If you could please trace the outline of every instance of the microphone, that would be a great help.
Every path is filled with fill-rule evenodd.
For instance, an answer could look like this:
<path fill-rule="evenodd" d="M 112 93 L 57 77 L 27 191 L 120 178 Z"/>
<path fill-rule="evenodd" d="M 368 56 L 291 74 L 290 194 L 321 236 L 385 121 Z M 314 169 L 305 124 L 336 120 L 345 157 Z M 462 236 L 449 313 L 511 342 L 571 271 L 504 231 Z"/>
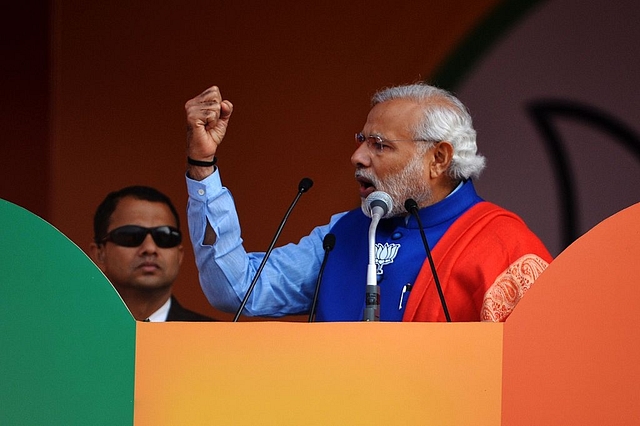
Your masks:
<path fill-rule="evenodd" d="M 416 201 L 410 198 L 405 201 L 404 206 L 407 211 L 417 220 L 419 227 L 423 243 L 434 279 L 441 303 L 447 322 L 451 322 L 448 310 L 444 296 L 430 250 L 423 227 L 418 211 L 418 205 Z"/>
<path fill-rule="evenodd" d="M 328 257 L 329 253 L 335 246 L 336 238 L 334 234 L 330 233 L 324 237 L 323 242 L 324 255 L 317 279 L 314 296 L 308 320 L 308 322 L 312 322 L 316 319 L 314 317 L 316 308 L 320 285 Z"/>
<path fill-rule="evenodd" d="M 378 220 L 384 218 L 388 217 L 393 207 L 393 201 L 390 195 L 383 191 L 374 191 L 366 198 L 362 209 L 365 215 L 373 219 L 374 219 L 374 216 L 378 216 Z"/>
<path fill-rule="evenodd" d="M 379 321 L 380 317 L 380 290 L 377 281 L 377 276 L 375 258 L 375 234 L 379 220 L 388 216 L 393 207 L 393 201 L 389 194 L 382 191 L 373 191 L 366 199 L 362 208 L 365 214 L 372 219 L 369 229 L 369 260 L 367 272 L 367 280 L 365 302 L 366 300 L 363 321 Z"/>
<path fill-rule="evenodd" d="M 282 220 L 258 269 L 243 299 L 241 304 L 234 317 L 233 322 L 237 322 L 247 302 L 268 259 L 275 245 L 290 214 L 303 193 L 307 192 L 313 186 L 313 181 L 308 178 L 303 178 L 298 185 L 298 191 L 293 201 Z"/>

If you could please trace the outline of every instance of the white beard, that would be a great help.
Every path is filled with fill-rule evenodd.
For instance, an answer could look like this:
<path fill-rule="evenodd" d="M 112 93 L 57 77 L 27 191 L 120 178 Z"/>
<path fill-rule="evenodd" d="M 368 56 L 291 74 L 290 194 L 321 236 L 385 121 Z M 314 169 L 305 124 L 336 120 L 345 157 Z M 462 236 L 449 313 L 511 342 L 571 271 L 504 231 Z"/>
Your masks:
<path fill-rule="evenodd" d="M 425 206 L 431 204 L 432 200 L 432 192 L 430 186 L 423 180 L 424 165 L 421 155 L 415 155 L 403 169 L 397 173 L 389 175 L 383 182 L 373 175 L 364 170 L 356 170 L 356 177 L 360 176 L 370 180 L 377 190 L 385 192 L 390 195 L 393 201 L 393 206 L 387 217 L 403 216 L 407 213 L 404 207 L 404 203 L 407 199 L 411 198 L 415 200 L 419 206 Z M 363 198 L 361 206 L 365 207 L 365 201 Z"/>

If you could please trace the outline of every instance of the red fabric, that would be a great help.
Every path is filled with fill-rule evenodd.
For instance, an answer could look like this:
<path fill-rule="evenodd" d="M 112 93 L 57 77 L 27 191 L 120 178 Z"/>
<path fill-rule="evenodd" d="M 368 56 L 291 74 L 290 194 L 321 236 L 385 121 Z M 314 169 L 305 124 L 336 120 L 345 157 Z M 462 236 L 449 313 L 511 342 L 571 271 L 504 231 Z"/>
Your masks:
<path fill-rule="evenodd" d="M 475 205 L 454 223 L 444 235 L 432 251 L 432 255 L 443 291 L 448 310 L 452 321 L 479 321 L 485 293 L 502 273 L 525 254 L 534 254 L 550 264 L 552 258 L 545 246 L 517 215 L 489 202 L 482 202 Z M 425 260 L 412 289 L 402 321 L 446 321 L 436 286 L 431 271 L 428 260 Z"/>

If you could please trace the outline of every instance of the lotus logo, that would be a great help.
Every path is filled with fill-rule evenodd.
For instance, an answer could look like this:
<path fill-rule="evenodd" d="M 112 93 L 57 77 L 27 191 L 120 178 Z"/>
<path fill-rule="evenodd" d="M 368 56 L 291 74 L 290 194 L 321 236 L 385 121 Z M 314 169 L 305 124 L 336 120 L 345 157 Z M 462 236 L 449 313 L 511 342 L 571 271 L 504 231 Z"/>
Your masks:
<path fill-rule="evenodd" d="M 383 266 L 392 263 L 397 255 L 398 251 L 400 247 L 400 244 L 391 244 L 387 243 L 383 244 L 377 242 L 375 245 L 376 256 L 377 274 L 380 275 L 383 273 Z"/>

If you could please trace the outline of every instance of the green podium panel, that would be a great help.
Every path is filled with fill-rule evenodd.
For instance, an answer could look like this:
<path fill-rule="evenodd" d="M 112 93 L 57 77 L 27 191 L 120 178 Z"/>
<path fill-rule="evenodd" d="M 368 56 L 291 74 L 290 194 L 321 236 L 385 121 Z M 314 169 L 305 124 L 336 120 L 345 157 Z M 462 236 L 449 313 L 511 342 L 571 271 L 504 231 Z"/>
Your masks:
<path fill-rule="evenodd" d="M 0 200 L 0 425 L 133 425 L 133 412 L 135 345 L 135 321 L 113 287 L 82 250 L 52 226 L 33 214 L 4 200 Z"/>

